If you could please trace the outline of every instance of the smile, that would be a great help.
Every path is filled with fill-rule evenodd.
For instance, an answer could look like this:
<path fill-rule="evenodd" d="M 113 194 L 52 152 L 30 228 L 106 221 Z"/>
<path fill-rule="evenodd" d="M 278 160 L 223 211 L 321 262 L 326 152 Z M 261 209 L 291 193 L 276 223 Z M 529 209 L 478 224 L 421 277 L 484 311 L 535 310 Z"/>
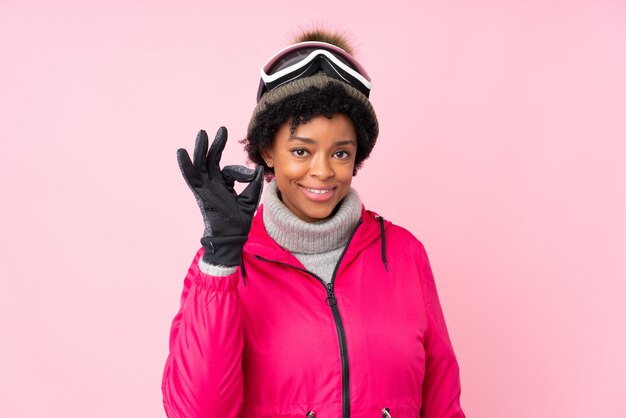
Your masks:
<path fill-rule="evenodd" d="M 300 187 L 303 193 L 309 200 L 316 202 L 324 202 L 330 200 L 334 195 L 337 187 L 323 188 L 313 188 L 302 186 Z"/>

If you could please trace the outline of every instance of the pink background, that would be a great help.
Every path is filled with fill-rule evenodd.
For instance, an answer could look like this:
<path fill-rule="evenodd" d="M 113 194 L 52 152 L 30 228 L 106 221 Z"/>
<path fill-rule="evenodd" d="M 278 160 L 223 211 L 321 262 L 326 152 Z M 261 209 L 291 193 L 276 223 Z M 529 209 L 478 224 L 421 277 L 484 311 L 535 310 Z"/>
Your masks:
<path fill-rule="evenodd" d="M 223 162 L 244 163 L 241 140 L 255 101 L 259 66 L 299 28 L 316 22 L 346 29 L 359 46 L 358 56 L 375 81 L 372 97 L 381 125 L 380 143 L 354 182 L 367 206 L 412 231 L 427 246 L 461 371 L 463 405 L 469 418 L 565 417 L 623 417 L 626 367 L 626 220 L 626 169 L 626 3 L 616 0 L 560 1 L 422 1 L 388 2 L 336 1 L 296 2 L 36 1 L 0 1 L 0 201 L 0 327 L 0 417 L 164 417 L 159 383 L 166 355 L 170 322 L 177 310 L 183 276 L 199 244 L 202 224 L 194 199 L 181 178 L 174 155 L 178 147 L 192 148 L 196 132 L 203 127 L 211 136 L 219 125 L 229 126 L 230 140 Z"/>

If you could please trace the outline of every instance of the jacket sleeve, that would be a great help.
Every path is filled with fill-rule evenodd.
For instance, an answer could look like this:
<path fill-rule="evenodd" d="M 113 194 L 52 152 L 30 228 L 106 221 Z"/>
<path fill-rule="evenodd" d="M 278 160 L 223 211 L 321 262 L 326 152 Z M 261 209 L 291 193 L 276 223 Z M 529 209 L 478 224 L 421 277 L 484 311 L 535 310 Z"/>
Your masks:
<path fill-rule="evenodd" d="M 243 398 L 242 354 L 243 338 L 237 286 L 239 278 L 239 270 L 232 274 L 224 277 L 211 276 L 200 271 L 198 264 L 204 249 L 200 249 L 194 258 L 185 278 L 179 311 L 173 321 L 170 334 L 169 353 L 163 374 L 162 387 L 164 407 L 168 417 L 185 418 L 208 417 L 236 417 L 241 409 Z"/>
<path fill-rule="evenodd" d="M 425 374 L 422 389 L 422 401 L 421 418 L 464 418 L 465 416 L 460 404 L 460 374 L 458 365 L 449 336 L 439 300 L 431 267 L 425 249 L 420 242 L 420 273 L 428 322 L 428 326 L 425 337 L 425 346 L 426 360 Z"/>

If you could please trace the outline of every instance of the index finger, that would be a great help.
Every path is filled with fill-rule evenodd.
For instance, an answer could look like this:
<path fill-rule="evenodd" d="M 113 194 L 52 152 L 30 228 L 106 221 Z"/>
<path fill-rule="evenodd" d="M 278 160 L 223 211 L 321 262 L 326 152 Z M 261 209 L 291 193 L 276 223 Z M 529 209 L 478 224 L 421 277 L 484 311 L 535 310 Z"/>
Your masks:
<path fill-rule="evenodd" d="M 255 177 L 255 171 L 247 167 L 239 165 L 231 165 L 225 166 L 222 170 L 222 175 L 226 186 L 232 189 L 234 186 L 235 181 L 242 183 L 248 183 L 252 181 Z"/>

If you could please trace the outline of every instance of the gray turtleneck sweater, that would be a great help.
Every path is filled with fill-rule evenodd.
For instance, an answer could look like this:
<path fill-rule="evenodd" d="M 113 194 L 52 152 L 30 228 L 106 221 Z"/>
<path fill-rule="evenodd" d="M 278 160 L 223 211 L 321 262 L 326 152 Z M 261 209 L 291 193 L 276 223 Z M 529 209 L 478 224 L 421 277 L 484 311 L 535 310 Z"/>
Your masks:
<path fill-rule="evenodd" d="M 274 179 L 269 183 L 265 194 L 263 216 L 263 222 L 268 233 L 279 245 L 292 253 L 303 265 L 306 269 L 316 274 L 328 284 L 331 279 L 334 268 L 353 230 L 361 215 L 361 201 L 355 189 L 351 188 L 335 213 L 331 217 L 311 223 L 302 220 L 290 211 L 278 197 L 276 183 Z M 199 264 L 201 271 L 214 276 L 225 276 L 233 273 L 237 267 L 227 267 L 211 265 L 204 263 L 201 258 Z"/>

